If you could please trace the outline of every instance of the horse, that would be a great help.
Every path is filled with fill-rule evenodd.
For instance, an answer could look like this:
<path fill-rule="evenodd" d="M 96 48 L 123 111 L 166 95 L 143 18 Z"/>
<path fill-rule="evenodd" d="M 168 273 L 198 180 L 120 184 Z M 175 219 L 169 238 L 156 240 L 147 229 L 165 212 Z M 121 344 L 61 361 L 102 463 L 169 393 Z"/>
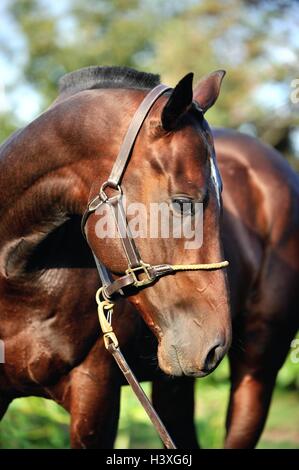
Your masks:
<path fill-rule="evenodd" d="M 292 339 L 298 330 L 299 323 L 298 319 L 299 243 L 299 179 L 287 162 L 277 151 L 252 137 L 235 131 L 224 129 L 214 129 L 213 134 L 217 158 L 223 181 L 223 218 L 222 237 L 226 259 L 230 262 L 228 270 L 233 329 L 233 344 L 229 352 L 231 388 L 226 423 L 225 448 L 253 448 L 257 443 L 265 425 L 278 372 L 286 359 Z M 153 402 L 173 436 L 186 447 L 196 447 L 196 434 L 190 418 L 187 426 L 185 417 L 192 417 L 194 402 L 192 381 L 182 383 L 176 388 L 159 377 L 153 387 Z"/>
<path fill-rule="evenodd" d="M 129 91 L 120 84 L 104 83 L 99 72 L 96 83 L 82 83 L 82 77 L 71 77 L 76 90 L 65 87 L 57 101 L 41 118 L 10 138 L 1 149 L 1 176 L 2 214 L 1 285 L 1 314 L 0 337 L 5 339 L 7 363 L 0 366 L 0 411 L 2 416 L 13 398 L 32 394 L 54 399 L 71 413 L 71 441 L 73 447 L 111 447 L 116 434 L 121 378 L 99 335 L 93 298 L 98 282 L 94 262 L 80 232 L 80 219 L 88 199 L 89 187 L 85 190 L 81 180 L 89 182 L 99 170 L 97 156 L 103 151 L 98 143 L 98 127 L 94 127 L 95 108 L 89 106 L 100 92 L 105 107 L 108 103 L 107 91 L 116 88 L 120 96 Z M 296 285 L 298 278 L 298 178 L 278 153 L 247 136 L 225 130 L 212 132 L 224 184 L 222 237 L 227 258 L 231 262 L 228 271 L 234 335 L 243 348 L 232 348 L 230 354 L 232 388 L 227 423 L 226 447 L 253 447 L 258 439 L 265 421 L 277 372 L 284 360 L 291 340 L 298 326 Z M 141 380 L 153 380 L 153 402 L 180 448 L 196 447 L 197 443 L 193 420 L 193 378 L 178 377 L 166 381 L 153 365 L 142 359 L 141 348 L 151 351 L 156 348 L 138 315 L 126 301 L 117 306 L 114 321 L 115 329 L 121 345 Z M 117 148 L 121 139 L 110 132 L 111 143 Z M 146 84 L 146 91 L 134 83 L 141 95 L 158 82 Z M 108 131 L 112 121 L 106 119 L 103 130 Z M 59 136 L 59 146 L 53 147 L 53 138 Z M 200 287 L 202 274 L 194 273 Z M 161 131 L 154 121 L 154 132 Z M 140 171 L 146 175 L 146 164 Z M 200 295 L 207 295 L 204 288 Z M 212 239 L 208 239 L 207 249 Z"/>
<path fill-rule="evenodd" d="M 265 424 L 278 371 L 284 362 L 292 340 L 298 328 L 298 296 L 296 287 L 298 283 L 299 245 L 298 237 L 299 221 L 298 177 L 278 152 L 254 138 L 235 131 L 213 129 L 213 136 L 217 158 L 223 181 L 223 215 L 222 238 L 225 256 L 230 262 L 228 273 L 233 329 L 233 345 L 229 352 L 231 389 L 227 414 L 225 448 L 252 448 L 257 444 Z M 198 442 L 193 420 L 194 408 L 194 382 L 192 378 L 178 377 L 168 380 L 139 358 L 155 353 L 156 344 L 150 342 L 147 330 L 142 333 L 138 324 L 130 339 L 136 350 L 128 351 L 130 363 L 134 365 L 140 379 L 153 380 L 153 403 L 174 439 L 180 448 L 197 448 Z M 115 418 L 107 413 L 106 418 L 108 423 Z M 135 342 L 141 335 L 142 348 Z M 90 405 L 94 410 L 97 406 L 94 400 Z M 87 437 L 88 425 L 83 433 Z M 92 421 L 92 430 L 96 424 Z"/>
<path fill-rule="evenodd" d="M 265 423 L 277 373 L 284 361 L 292 339 L 298 328 L 297 301 L 296 286 L 298 282 L 299 253 L 298 232 L 298 201 L 299 179 L 282 157 L 272 149 L 247 136 L 229 131 L 215 131 L 213 135 L 204 123 L 210 144 L 214 136 L 216 152 L 225 184 L 223 241 L 226 257 L 230 260 L 229 277 L 231 310 L 235 336 L 243 347 L 236 355 L 233 348 L 230 355 L 231 371 L 231 394 L 227 417 L 227 432 L 225 447 L 255 447 Z M 169 399 L 173 385 L 166 385 L 167 392 L 163 394 L 161 382 L 158 378 L 158 392 L 154 392 L 154 403 L 177 441 L 186 446 L 195 445 L 194 427 L 189 423 L 189 437 L 184 424 L 184 413 L 181 409 L 182 418 L 178 419 L 177 407 L 183 400 L 187 388 L 181 387 L 182 400 L 175 402 Z M 180 116 L 167 117 L 176 124 L 168 124 L 163 121 L 163 111 L 158 110 L 159 118 L 151 125 L 159 128 L 147 146 L 156 154 L 156 162 L 151 174 L 151 180 L 159 182 L 159 194 L 167 191 L 167 180 L 163 186 L 158 176 L 165 175 L 165 163 L 159 147 L 162 121 L 162 137 L 170 128 L 172 140 L 180 137 L 178 120 L 186 117 L 186 110 L 191 106 L 191 101 L 185 105 Z M 113 273 L 124 272 L 124 258 L 118 242 L 113 247 L 113 253 L 107 249 L 110 243 L 98 243 L 94 227 L 96 222 L 90 220 L 89 243 L 96 254 Z M 163 279 L 165 290 L 158 290 L 163 283 L 157 283 L 157 301 L 153 306 L 155 292 L 151 289 L 143 291 L 135 305 L 141 313 L 149 304 L 152 311 L 172 286 Z M 152 315 L 152 329 L 158 340 L 158 357 L 160 367 L 164 372 L 179 375 L 177 371 L 167 368 L 162 360 L 165 356 L 164 350 L 168 341 L 168 332 L 156 331 L 157 319 Z M 147 258 L 157 263 L 157 246 L 141 239 L 139 243 Z M 125 184 L 133 190 L 127 194 L 129 199 L 134 197 L 135 191 L 133 181 L 138 179 L 133 171 L 131 180 L 125 173 Z M 195 99 L 205 113 L 206 105 L 197 88 L 194 93 Z M 207 249 L 213 236 L 205 229 L 206 237 L 202 249 Z M 145 195 L 143 201 L 154 199 L 156 190 L 154 186 L 149 198 Z M 185 416 L 191 416 L 193 403 L 191 399 Z M 136 172 L 143 168 L 140 160 L 136 160 Z M 278 204 L 283 205 L 283 214 L 277 215 Z M 171 251 L 166 245 L 165 250 L 167 257 L 171 257 Z M 145 132 L 140 135 L 143 144 L 147 140 Z M 272 196 L 279 187 L 279 199 Z M 175 339 L 169 342 L 177 349 Z M 147 321 L 147 311 L 143 312 L 143 318 Z M 183 367 L 183 374 L 201 376 L 186 372 Z M 139 154 L 137 141 L 135 155 Z M 183 249 L 180 259 L 185 258 Z M 167 106 L 172 106 L 171 100 Z M 238 185 L 234 184 L 237 178 Z"/>
<path fill-rule="evenodd" d="M 78 414 L 82 412 L 79 398 L 85 378 L 79 367 L 97 344 L 98 330 L 93 297 L 97 280 L 92 257 L 78 229 L 78 222 L 94 189 L 106 176 L 135 110 L 149 90 L 158 84 L 158 77 L 129 69 L 109 68 L 88 68 L 66 78 L 62 84 L 60 96 L 46 112 L 6 141 L 1 148 L 1 326 L 0 335 L 5 344 L 6 362 L 1 365 L 1 416 L 13 398 L 32 394 L 51 397 L 70 375 L 77 386 L 64 388 L 62 400 L 71 413 L 76 435 Z M 196 201 L 204 205 L 205 251 L 184 250 L 183 239 L 152 240 L 146 237 L 139 245 L 144 257 L 150 263 L 154 249 L 156 258 L 171 264 L 185 263 L 192 264 L 223 260 L 220 232 L 220 188 L 212 172 L 216 172 L 210 130 L 202 114 L 216 102 L 224 73 L 218 71 L 203 78 L 193 92 L 201 107 L 193 101 L 192 73 L 183 78 L 174 89 L 160 97 L 150 111 L 138 137 L 124 179 L 124 191 L 129 201 L 134 192 L 134 200 L 149 203 L 160 197 L 171 199 L 170 204 L 179 201 L 182 193 L 191 210 Z M 164 372 L 174 375 L 204 376 L 216 367 L 229 348 L 231 340 L 231 317 L 227 280 L 224 270 L 215 270 L 200 273 L 188 271 L 165 277 L 150 288 L 131 296 L 130 301 L 138 310 L 159 341 L 159 365 Z M 123 256 L 117 253 L 117 240 L 112 240 L 107 251 L 105 240 L 100 258 L 112 272 L 123 272 Z M 101 381 L 113 380 L 108 366 L 101 371 Z M 154 193 L 151 179 L 159 174 L 160 189 Z M 107 256 L 108 252 L 116 254 L 112 265 Z M 130 333 L 130 326 L 125 325 L 126 335 Z M 90 217 L 88 227 L 94 220 Z"/>

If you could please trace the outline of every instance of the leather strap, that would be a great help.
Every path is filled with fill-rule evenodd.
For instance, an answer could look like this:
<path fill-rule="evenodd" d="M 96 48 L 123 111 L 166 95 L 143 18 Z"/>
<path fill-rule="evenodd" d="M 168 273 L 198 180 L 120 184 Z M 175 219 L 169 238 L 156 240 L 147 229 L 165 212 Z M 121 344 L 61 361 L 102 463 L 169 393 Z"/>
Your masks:
<path fill-rule="evenodd" d="M 112 344 L 109 344 L 107 348 L 108 350 L 113 356 L 115 360 L 127 381 L 131 387 L 137 398 L 146 412 L 153 424 L 164 444 L 167 449 L 177 449 L 172 439 L 160 418 L 150 402 L 144 391 L 140 385 L 133 372 L 129 366 L 120 349 Z"/>
<path fill-rule="evenodd" d="M 202 264 L 184 265 L 177 265 L 163 264 L 151 266 L 147 267 L 147 271 L 149 276 L 148 284 L 152 284 L 154 281 L 163 276 L 176 273 L 178 271 L 206 270 L 212 271 L 224 268 L 228 266 L 228 262 L 226 261 L 215 263 Z M 128 272 L 128 273 L 109 283 L 105 285 L 102 278 L 103 288 L 103 293 L 106 298 L 109 299 L 119 293 L 124 294 L 123 289 L 131 286 L 135 286 L 136 280 L 132 272 Z M 141 271 L 144 264 L 143 263 L 140 267 Z M 100 278 L 101 274 L 99 270 Z M 144 285 L 147 286 L 146 282 Z"/>
<path fill-rule="evenodd" d="M 136 111 L 133 117 L 126 134 L 117 157 L 114 164 L 110 175 L 107 182 L 113 187 L 117 187 L 120 183 L 133 146 L 140 129 L 148 113 L 152 106 L 159 97 L 171 88 L 165 85 L 161 84 L 151 90 L 146 96 Z"/>
<path fill-rule="evenodd" d="M 141 262 L 141 258 L 128 224 L 127 223 L 125 212 L 122 201 L 122 196 L 116 197 L 118 198 L 111 199 L 111 204 L 109 200 L 108 203 L 110 207 L 111 207 L 117 229 L 119 234 L 128 263 L 129 267 L 134 267 L 140 266 Z"/>
<path fill-rule="evenodd" d="M 85 225 L 90 214 L 94 213 L 99 206 L 106 203 L 111 209 L 120 238 L 128 263 L 128 268 L 125 274 L 114 281 L 105 266 L 94 255 L 97 267 L 103 286 L 103 293 L 107 299 L 117 294 L 124 294 L 123 289 L 132 286 L 140 288 L 153 283 L 159 277 L 176 272 L 177 270 L 192 269 L 220 269 L 226 265 L 225 262 L 215 263 L 204 265 L 181 265 L 173 266 L 166 264 L 152 266 L 144 263 L 142 260 L 128 225 L 122 201 L 122 192 L 120 184 L 124 172 L 137 136 L 145 119 L 153 105 L 159 97 L 171 88 L 161 84 L 150 91 L 143 100 L 136 111 L 130 124 L 109 177 L 107 181 L 103 183 L 98 195 L 89 203 L 82 219 L 82 231 L 85 237 Z M 116 196 L 108 197 L 104 190 L 109 186 L 116 189 L 120 193 Z"/>
<path fill-rule="evenodd" d="M 133 274 L 126 274 L 115 280 L 111 283 L 106 286 L 103 291 L 105 296 L 108 298 L 115 296 L 118 292 L 118 291 L 123 289 L 127 287 L 134 286 L 135 280 Z M 174 272 L 169 265 L 165 265 L 160 265 L 156 266 L 153 266 L 148 270 L 151 278 L 151 283 L 153 283 L 157 278 Z"/>
<path fill-rule="evenodd" d="M 153 105 L 159 97 L 171 88 L 165 85 L 161 84 L 150 91 L 145 97 L 137 109 L 130 124 L 109 177 L 107 181 L 103 184 L 99 193 L 89 204 L 82 218 L 81 227 L 85 239 L 85 227 L 88 217 L 102 204 L 107 203 L 111 209 L 120 238 L 128 263 L 128 268 L 138 268 L 143 264 L 138 250 L 128 225 L 122 201 L 122 195 L 120 186 L 119 186 L 137 136 L 145 119 Z M 112 280 L 106 267 L 94 255 L 98 271 L 105 290 L 105 295 L 108 297 L 116 293 L 123 294 L 122 288 L 136 283 L 136 277 L 132 274 L 127 274 L 116 280 Z M 105 193 L 104 189 L 109 186 L 118 189 L 120 193 L 117 197 L 108 198 Z M 155 280 L 156 276 L 153 271 L 151 277 L 151 283 Z"/>

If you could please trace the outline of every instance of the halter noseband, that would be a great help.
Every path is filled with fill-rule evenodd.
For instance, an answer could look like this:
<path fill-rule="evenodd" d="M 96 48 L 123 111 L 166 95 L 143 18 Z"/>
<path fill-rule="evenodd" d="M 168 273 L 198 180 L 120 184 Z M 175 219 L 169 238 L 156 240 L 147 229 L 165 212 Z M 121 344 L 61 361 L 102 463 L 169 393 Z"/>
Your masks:
<path fill-rule="evenodd" d="M 159 277 L 175 273 L 176 271 L 197 270 L 214 270 L 226 267 L 229 263 L 225 261 L 215 263 L 201 264 L 173 265 L 167 264 L 153 265 L 143 262 L 128 225 L 122 200 L 121 180 L 128 162 L 137 136 L 144 121 L 150 110 L 159 97 L 172 88 L 160 84 L 151 90 L 143 100 L 134 115 L 121 146 L 120 150 L 107 181 L 103 183 L 97 196 L 90 201 L 82 219 L 82 231 L 85 237 L 85 227 L 88 217 L 98 209 L 102 204 L 107 204 L 112 211 L 122 244 L 128 263 L 128 267 L 124 275 L 115 280 L 112 279 L 110 274 L 105 265 L 99 261 L 99 260 L 91 248 L 102 283 L 102 288 L 101 292 L 104 298 L 109 299 L 117 294 L 124 295 L 124 289 L 129 287 L 142 288 L 151 284 L 156 281 Z M 109 197 L 106 193 L 106 188 L 112 188 L 119 194 Z"/>

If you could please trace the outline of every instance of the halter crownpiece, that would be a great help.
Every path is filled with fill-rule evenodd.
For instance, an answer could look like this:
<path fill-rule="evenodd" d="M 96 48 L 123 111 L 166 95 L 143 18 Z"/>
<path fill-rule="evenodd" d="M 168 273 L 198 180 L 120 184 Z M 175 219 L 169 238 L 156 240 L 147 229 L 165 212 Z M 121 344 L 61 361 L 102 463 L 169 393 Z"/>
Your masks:
<path fill-rule="evenodd" d="M 153 265 L 143 262 L 128 225 L 122 201 L 122 197 L 121 180 L 130 157 L 131 152 L 138 134 L 143 123 L 150 110 L 159 97 L 172 88 L 160 84 L 151 90 L 145 97 L 136 111 L 130 124 L 109 177 L 107 181 L 103 183 L 97 196 L 90 201 L 82 219 L 82 230 L 85 237 L 85 227 L 88 217 L 93 213 L 103 204 L 107 204 L 111 209 L 128 263 L 128 267 L 124 275 L 115 280 L 112 279 L 110 274 L 105 265 L 100 262 L 92 250 L 96 264 L 102 283 L 103 289 L 102 294 L 107 300 L 116 294 L 124 295 L 123 289 L 128 287 L 143 288 L 153 283 L 159 278 L 166 275 L 172 274 L 178 271 L 209 270 L 223 269 L 229 265 L 228 261 L 204 264 L 197 264 L 175 265 L 167 264 Z M 119 194 L 109 197 L 105 191 L 108 187 L 113 188 Z"/>

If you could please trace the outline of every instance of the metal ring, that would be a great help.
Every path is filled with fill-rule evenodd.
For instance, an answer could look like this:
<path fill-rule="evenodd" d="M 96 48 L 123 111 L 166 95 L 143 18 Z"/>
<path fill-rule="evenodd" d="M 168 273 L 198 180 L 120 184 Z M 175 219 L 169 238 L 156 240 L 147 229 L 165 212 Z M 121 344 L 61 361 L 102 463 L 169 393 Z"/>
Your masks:
<path fill-rule="evenodd" d="M 121 194 L 122 196 L 122 189 L 120 185 L 119 184 L 115 185 L 112 183 L 108 181 L 105 181 L 102 185 L 99 192 L 99 196 L 103 202 L 107 202 L 111 198 L 107 196 L 107 195 L 104 190 L 108 187 L 118 191 L 120 196 Z M 115 197 L 114 195 L 113 197 Z"/>
<path fill-rule="evenodd" d="M 112 303 L 110 298 L 106 295 L 104 288 L 104 285 L 97 290 L 96 295 L 97 296 L 95 296 L 97 304 L 99 305 L 103 303 L 104 307 L 104 308 L 109 309 L 113 308 L 114 304 Z M 101 295 L 103 298 L 103 300 L 101 300 Z"/>

